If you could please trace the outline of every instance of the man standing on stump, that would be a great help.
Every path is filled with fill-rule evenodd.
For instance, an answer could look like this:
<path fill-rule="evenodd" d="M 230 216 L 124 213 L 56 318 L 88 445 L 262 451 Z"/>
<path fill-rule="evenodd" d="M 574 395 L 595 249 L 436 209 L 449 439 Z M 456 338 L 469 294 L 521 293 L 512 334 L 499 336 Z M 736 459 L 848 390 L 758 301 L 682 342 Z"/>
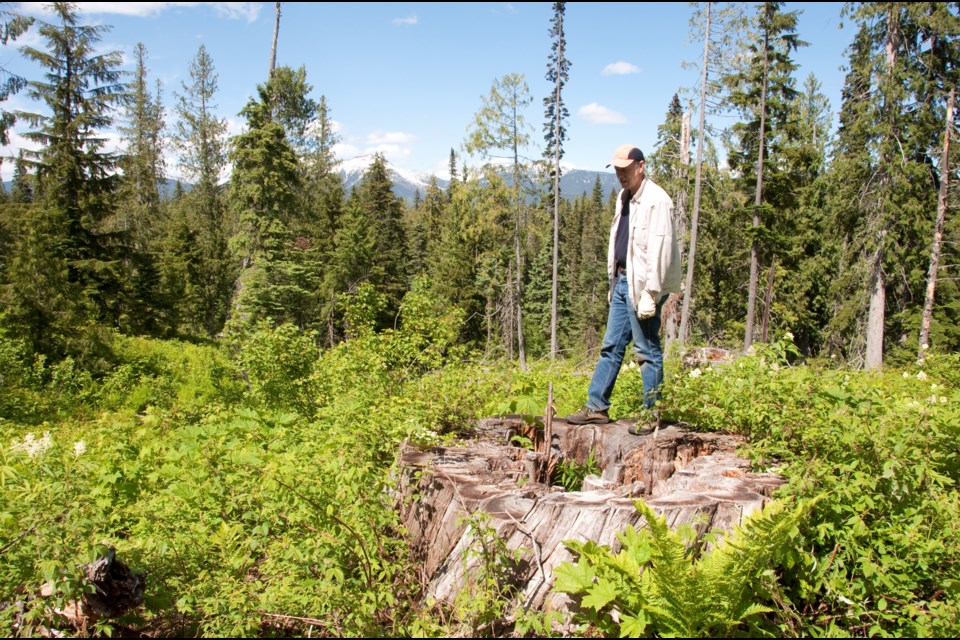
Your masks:
<path fill-rule="evenodd" d="M 610 399 L 628 345 L 631 341 L 640 368 L 644 391 L 643 407 L 651 410 L 659 397 L 664 375 L 660 333 L 662 308 L 670 293 L 679 292 L 681 280 L 680 252 L 675 230 L 673 201 L 665 191 L 645 176 L 644 156 L 639 148 L 628 144 L 618 147 L 611 161 L 622 188 L 611 226 L 607 262 L 610 307 L 599 359 L 590 382 L 587 404 L 579 411 L 565 418 L 571 424 L 605 424 L 611 421 L 608 415 Z M 654 429 L 638 424 L 629 428 L 631 434 L 642 435 Z"/>

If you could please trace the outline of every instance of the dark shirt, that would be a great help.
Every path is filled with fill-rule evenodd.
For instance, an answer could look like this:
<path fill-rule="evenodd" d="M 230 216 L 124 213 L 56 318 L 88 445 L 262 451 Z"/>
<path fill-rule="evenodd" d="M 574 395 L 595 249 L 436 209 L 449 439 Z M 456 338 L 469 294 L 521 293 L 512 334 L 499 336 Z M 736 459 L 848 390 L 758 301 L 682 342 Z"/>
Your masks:
<path fill-rule="evenodd" d="M 621 210 L 621 215 L 616 235 L 614 248 L 615 266 L 615 272 L 619 272 L 619 268 L 625 268 L 627 259 L 627 253 L 629 238 L 629 215 L 630 209 L 629 205 L 631 194 L 629 190 L 624 190 L 622 196 L 620 204 Z"/>

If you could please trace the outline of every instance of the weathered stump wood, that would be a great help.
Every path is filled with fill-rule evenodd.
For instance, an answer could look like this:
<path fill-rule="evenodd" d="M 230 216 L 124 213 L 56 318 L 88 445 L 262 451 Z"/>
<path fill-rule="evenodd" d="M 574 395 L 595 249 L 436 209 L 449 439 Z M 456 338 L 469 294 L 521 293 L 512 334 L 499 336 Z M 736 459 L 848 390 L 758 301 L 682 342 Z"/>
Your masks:
<path fill-rule="evenodd" d="M 773 473 L 751 473 L 749 462 L 735 455 L 741 439 L 731 435 L 695 432 L 681 424 L 667 426 L 648 436 L 630 436 L 627 421 L 601 425 L 577 426 L 552 418 L 552 455 L 584 462 L 593 450 L 602 470 L 601 476 L 588 476 L 582 491 L 570 492 L 538 482 L 544 468 L 545 449 L 537 446 L 537 452 L 512 446 L 510 438 L 517 433 L 530 437 L 530 428 L 516 417 L 483 419 L 476 427 L 476 440 L 464 446 L 423 449 L 407 444 L 400 453 L 400 510 L 416 558 L 419 562 L 425 597 L 451 604 L 478 569 L 480 559 L 475 550 L 478 541 L 465 519 L 472 514 L 485 513 L 493 535 L 511 550 L 520 550 L 519 559 L 508 578 L 528 609 L 566 609 L 569 603 L 565 594 L 551 593 L 554 569 L 562 562 L 575 560 L 563 540 L 591 540 L 618 549 L 617 533 L 641 521 L 633 500 L 641 498 L 673 528 L 688 523 L 701 535 L 709 531 L 730 532 L 746 516 L 762 508 L 785 479 Z"/>

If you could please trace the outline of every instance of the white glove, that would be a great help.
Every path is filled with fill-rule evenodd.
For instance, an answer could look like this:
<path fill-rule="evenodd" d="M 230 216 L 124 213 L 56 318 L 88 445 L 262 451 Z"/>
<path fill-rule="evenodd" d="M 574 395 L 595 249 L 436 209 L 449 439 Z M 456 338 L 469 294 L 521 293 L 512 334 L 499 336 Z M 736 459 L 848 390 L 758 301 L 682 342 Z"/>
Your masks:
<path fill-rule="evenodd" d="M 638 319 L 643 320 L 651 318 L 656 314 L 656 302 L 651 292 L 647 290 L 643 290 L 637 308 L 637 315 Z"/>

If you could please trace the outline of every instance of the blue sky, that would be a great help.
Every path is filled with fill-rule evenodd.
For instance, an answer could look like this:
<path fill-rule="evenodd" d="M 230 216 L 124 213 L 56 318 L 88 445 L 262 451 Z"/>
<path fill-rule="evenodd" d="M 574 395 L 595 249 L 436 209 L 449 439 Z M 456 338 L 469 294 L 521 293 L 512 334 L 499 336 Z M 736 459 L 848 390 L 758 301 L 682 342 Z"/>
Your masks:
<path fill-rule="evenodd" d="M 445 177 L 451 147 L 460 155 L 467 129 L 495 80 L 511 72 L 524 74 L 534 100 L 524 116 L 531 127 L 530 157 L 542 156 L 544 111 L 542 99 L 552 89 L 544 77 L 551 44 L 549 32 L 553 3 L 299 3 L 283 3 L 276 64 L 306 68 L 314 99 L 324 94 L 342 141 L 337 151 L 343 161 L 379 150 L 395 166 Z M 573 63 L 563 97 L 570 112 L 564 162 L 570 168 L 603 170 L 615 148 L 628 141 L 650 152 L 673 94 L 693 90 L 699 80 L 698 66 L 703 44 L 689 41 L 691 8 L 687 3 L 589 3 L 568 2 L 565 17 L 568 59 Z M 201 43 L 211 56 L 218 76 L 217 108 L 233 134 L 243 130 L 239 111 L 267 76 L 274 25 L 274 3 L 79 3 L 84 23 L 110 25 L 101 47 L 124 52 L 128 70 L 133 70 L 132 50 L 139 41 L 147 47 L 149 78 L 162 81 L 168 124 L 174 119 L 172 106 Z M 786 10 L 801 10 L 798 34 L 811 44 L 796 53 L 799 86 L 811 71 L 820 81 L 834 111 L 838 109 L 847 47 L 854 34 L 850 24 L 841 29 L 841 2 L 787 2 Z M 0 50 L 0 66 L 33 80 L 40 72 L 19 55 L 20 45 L 43 46 L 34 31 Z M 9 8 L 43 19 L 42 3 L 8 3 Z M 8 100 L 5 109 L 39 109 L 20 94 Z M 13 141 L 0 154 L 11 156 L 22 142 L 22 122 L 13 130 Z M 176 157 L 168 158 L 168 174 L 177 177 Z M 7 180 L 13 171 L 10 162 L 4 162 L 0 171 Z"/>

